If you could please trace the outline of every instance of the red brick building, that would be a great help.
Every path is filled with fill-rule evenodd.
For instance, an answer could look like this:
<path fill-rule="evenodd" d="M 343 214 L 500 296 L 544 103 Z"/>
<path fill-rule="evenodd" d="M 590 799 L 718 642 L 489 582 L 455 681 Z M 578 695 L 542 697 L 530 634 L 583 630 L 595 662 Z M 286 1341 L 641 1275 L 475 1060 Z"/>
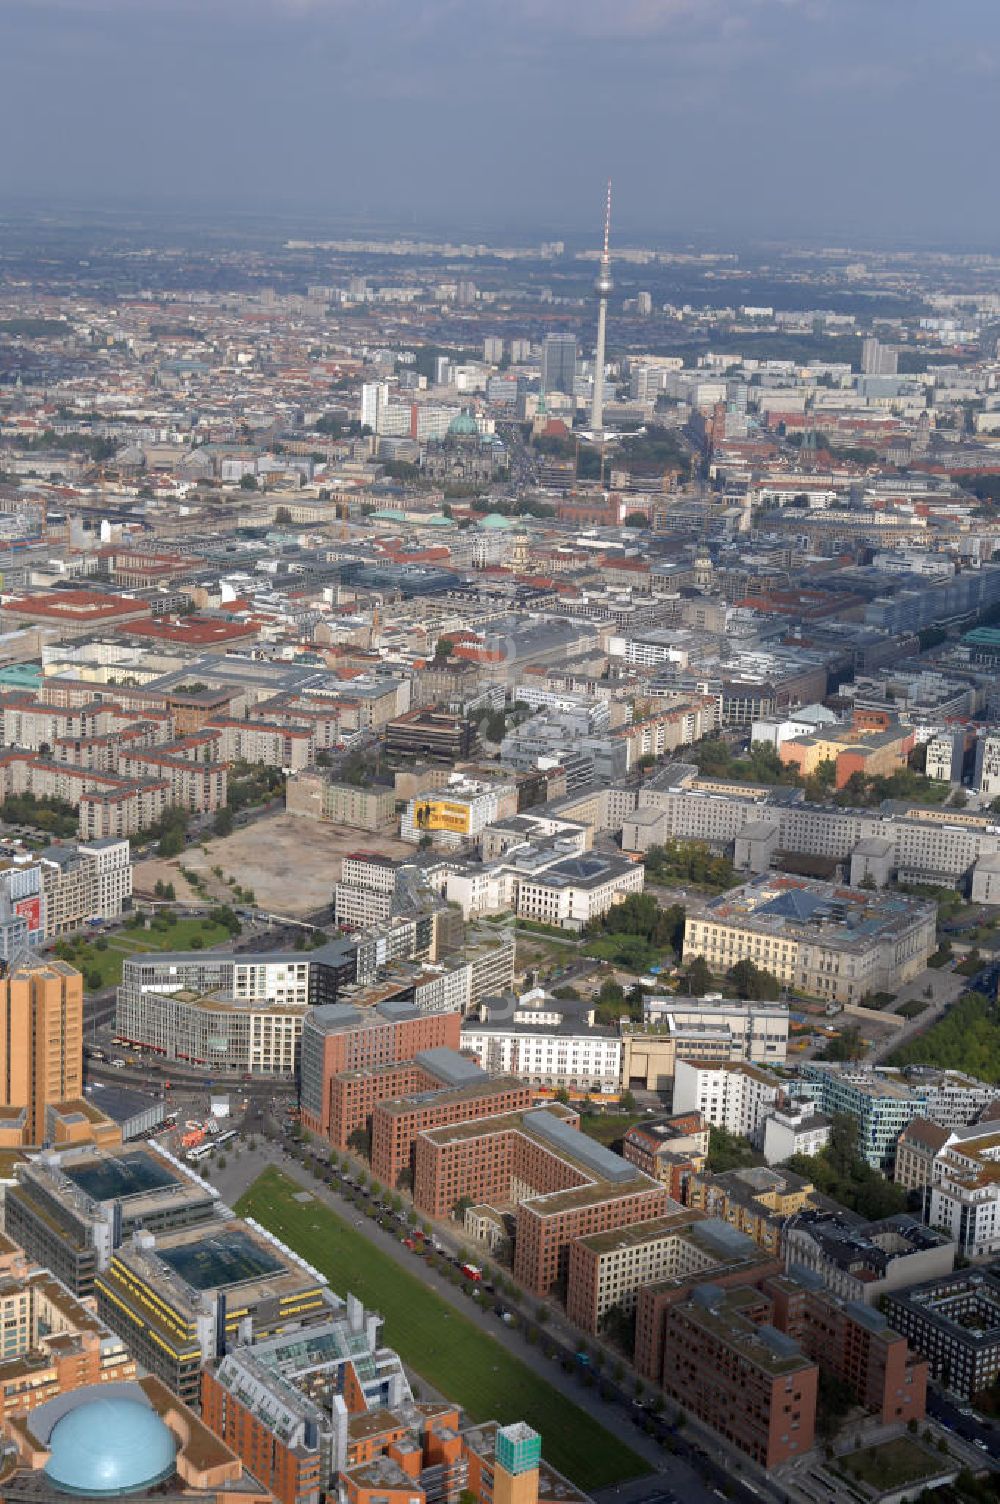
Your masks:
<path fill-rule="evenodd" d="M 646 1352 L 636 1366 L 709 1425 L 768 1469 L 802 1454 L 812 1445 L 820 1369 L 848 1386 L 855 1400 L 887 1426 L 921 1420 L 925 1413 L 928 1366 L 876 1309 L 840 1300 L 809 1273 L 764 1272 L 759 1266 L 753 1281 L 712 1270 L 663 1307 L 658 1348 L 652 1356 Z M 710 1220 L 695 1228 L 702 1233 L 713 1226 Z"/>
<path fill-rule="evenodd" d="M 344 1150 L 351 1134 L 358 1126 L 366 1128 L 377 1100 L 413 1092 L 423 1083 L 441 1085 L 412 1063 L 420 1053 L 441 1048 L 457 1051 L 460 1043 L 461 1012 L 421 1013 L 413 1004 L 389 999 L 364 1010 L 342 1003 L 312 1009 L 304 1021 L 301 1047 L 302 1073 L 302 1120 L 305 1128 Z"/>
<path fill-rule="evenodd" d="M 791 1337 L 766 1323 L 770 1303 L 755 1289 L 746 1287 L 724 1290 L 713 1284 L 700 1286 L 687 1301 L 669 1309 L 664 1336 L 662 1383 L 663 1390 L 767 1470 L 807 1453 L 813 1444 L 819 1370 Z"/>
<path fill-rule="evenodd" d="M 444 1071 L 443 1051 L 422 1052 L 418 1063 L 432 1083 L 432 1088 L 404 1098 L 379 1102 L 372 1111 L 371 1150 L 370 1160 L 373 1175 L 385 1185 L 396 1187 L 404 1171 L 415 1175 L 414 1150 L 418 1135 L 436 1129 L 527 1109 L 531 1106 L 532 1091 L 520 1078 L 511 1076 L 492 1078 L 464 1057 L 446 1052 L 463 1065 L 449 1083 Z M 436 1216 L 449 1215 L 453 1201 Z M 416 1184 L 414 1178 L 414 1197 L 416 1203 Z"/>
<path fill-rule="evenodd" d="M 720 1289 L 756 1287 L 763 1278 L 780 1274 L 783 1268 L 781 1260 L 766 1254 L 752 1245 L 752 1240 L 714 1219 L 707 1220 L 688 1230 L 688 1241 L 705 1243 L 706 1262 L 703 1270 L 697 1271 L 689 1254 L 678 1275 L 643 1286 L 637 1293 L 634 1364 L 639 1373 L 660 1384 L 663 1371 L 667 1324 L 673 1307 L 688 1300 L 695 1289 L 707 1280 Z"/>
<path fill-rule="evenodd" d="M 654 1121 L 637 1123 L 625 1133 L 622 1146 L 623 1157 L 645 1173 L 667 1185 L 673 1198 L 681 1200 L 683 1187 L 688 1175 L 703 1168 L 707 1156 L 709 1134 L 708 1125 L 699 1111 L 677 1114 Z"/>
<path fill-rule="evenodd" d="M 415 1148 L 414 1201 L 418 1210 L 436 1218 L 445 1217 L 460 1200 L 509 1208 L 516 1217 L 514 1275 L 519 1284 L 539 1297 L 563 1290 L 568 1284 L 570 1246 L 576 1238 L 616 1229 L 663 1215 L 671 1206 L 664 1187 L 577 1130 L 578 1115 L 555 1105 L 528 1111 L 517 1111 L 420 1133 Z"/>
<path fill-rule="evenodd" d="M 877 1415 L 883 1425 L 925 1418 L 928 1362 L 911 1351 L 905 1337 L 891 1328 L 886 1317 L 875 1308 L 839 1299 L 803 1273 L 789 1277 L 774 1277 L 763 1282 L 763 1292 L 772 1300 L 772 1324 L 795 1339 L 822 1368 L 849 1386 L 859 1404 Z"/>

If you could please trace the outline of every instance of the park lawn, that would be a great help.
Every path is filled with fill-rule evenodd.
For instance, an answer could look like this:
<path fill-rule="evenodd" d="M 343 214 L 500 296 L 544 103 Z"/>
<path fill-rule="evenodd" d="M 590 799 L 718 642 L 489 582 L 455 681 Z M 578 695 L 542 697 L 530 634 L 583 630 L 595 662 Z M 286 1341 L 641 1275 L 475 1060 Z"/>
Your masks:
<path fill-rule="evenodd" d="M 348 1221 L 315 1200 L 303 1204 L 293 1199 L 302 1187 L 275 1169 L 266 1170 L 237 1202 L 237 1213 L 253 1216 L 328 1277 L 332 1289 L 341 1296 L 352 1293 L 385 1319 L 384 1339 L 411 1368 L 448 1399 L 461 1405 L 473 1420 L 525 1421 L 540 1433 L 545 1459 L 587 1492 L 645 1474 L 651 1470 L 638 1455 L 509 1352 L 352 1227 Z"/>
<path fill-rule="evenodd" d="M 588 940 L 584 947 L 584 955 L 609 962 L 621 970 L 637 975 L 645 974 L 658 965 L 668 970 L 672 962 L 672 957 L 670 953 L 647 942 L 643 937 L 624 933 L 612 933 Z"/>
<path fill-rule="evenodd" d="M 904 1436 L 883 1443 L 840 1455 L 836 1462 L 844 1471 L 879 1491 L 900 1488 L 935 1476 L 944 1470 L 945 1460 L 931 1456 L 922 1446 Z"/>
<path fill-rule="evenodd" d="M 165 929 L 126 928 L 103 936 L 107 941 L 107 948 L 98 948 L 96 936 L 79 935 L 66 937 L 63 944 L 69 948 L 68 961 L 84 973 L 87 991 L 99 991 L 121 983 L 123 958 L 141 952 L 172 950 L 190 950 L 195 937 L 201 937 L 205 950 L 230 938 L 230 932 L 225 926 L 197 918 L 182 918 L 174 921 Z M 89 984 L 100 973 L 100 981 L 95 987 Z"/>

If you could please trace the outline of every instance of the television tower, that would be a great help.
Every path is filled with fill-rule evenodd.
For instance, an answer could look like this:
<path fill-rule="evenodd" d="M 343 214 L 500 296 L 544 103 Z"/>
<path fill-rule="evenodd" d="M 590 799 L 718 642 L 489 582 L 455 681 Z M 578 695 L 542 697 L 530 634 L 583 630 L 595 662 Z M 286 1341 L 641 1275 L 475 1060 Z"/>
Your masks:
<path fill-rule="evenodd" d="M 591 430 L 595 439 L 600 440 L 604 435 L 603 412 L 603 397 L 606 341 L 607 300 L 615 285 L 611 276 L 609 246 L 612 184 L 609 178 L 607 186 L 603 248 L 597 277 L 594 286 L 599 299 L 597 338 L 594 367 L 594 382 L 591 415 Z"/>

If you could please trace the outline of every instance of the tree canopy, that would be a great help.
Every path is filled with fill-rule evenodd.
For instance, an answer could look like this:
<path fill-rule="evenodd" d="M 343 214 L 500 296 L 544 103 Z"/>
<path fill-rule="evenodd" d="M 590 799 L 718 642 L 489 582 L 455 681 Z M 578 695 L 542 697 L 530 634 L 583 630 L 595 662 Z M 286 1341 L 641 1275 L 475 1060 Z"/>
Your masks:
<path fill-rule="evenodd" d="M 713 891 L 722 891 L 737 884 L 740 879 L 731 863 L 724 857 L 714 855 L 706 843 L 697 841 L 671 841 L 663 845 L 654 844 L 646 851 L 644 860 L 647 879 L 655 883 L 684 882 Z"/>
<path fill-rule="evenodd" d="M 878 1171 L 872 1168 L 862 1159 L 858 1150 L 858 1128 L 854 1118 L 839 1113 L 833 1119 L 830 1142 L 814 1156 L 796 1155 L 789 1160 L 787 1168 L 811 1181 L 815 1188 L 861 1216 L 875 1220 L 896 1214 L 906 1209 L 907 1193 L 904 1188 L 889 1181 Z"/>
<path fill-rule="evenodd" d="M 756 965 L 750 958 L 739 961 L 729 970 L 728 977 L 735 987 L 739 998 L 752 1001 L 775 1000 L 779 999 L 781 994 L 781 985 L 777 978 L 769 971 Z"/>
<path fill-rule="evenodd" d="M 631 971 L 640 972 L 679 956 L 683 946 L 685 911 L 681 905 L 671 905 L 662 909 L 651 893 L 630 894 L 622 903 L 615 905 L 601 918 L 591 921 L 584 930 L 588 953 Z"/>
<path fill-rule="evenodd" d="M 896 1049 L 889 1059 L 892 1064 L 903 1065 L 916 1063 L 963 1071 L 985 1082 L 1000 1083 L 1000 1002 L 992 1001 L 981 993 L 971 992 L 961 997 L 935 1025 Z"/>

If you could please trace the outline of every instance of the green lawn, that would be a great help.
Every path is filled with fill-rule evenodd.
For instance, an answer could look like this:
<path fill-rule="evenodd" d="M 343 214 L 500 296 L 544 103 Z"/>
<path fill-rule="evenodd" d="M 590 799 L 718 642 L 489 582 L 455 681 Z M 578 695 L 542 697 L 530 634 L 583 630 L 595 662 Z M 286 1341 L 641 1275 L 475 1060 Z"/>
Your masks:
<path fill-rule="evenodd" d="M 584 954 L 610 963 L 620 969 L 638 975 L 648 973 L 652 967 L 659 965 L 668 968 L 672 963 L 672 954 L 663 948 L 652 945 L 641 936 L 620 933 L 603 935 L 587 941 L 584 948 Z"/>
<path fill-rule="evenodd" d="M 213 921 L 194 918 L 175 919 L 167 928 L 125 928 L 104 936 L 82 934 L 64 938 L 57 952 L 83 973 L 87 991 L 98 991 L 120 984 L 124 958 L 138 952 L 192 949 L 192 941 L 199 936 L 205 949 L 231 938 L 227 928 Z M 106 947 L 100 948 L 97 941 L 106 939 Z"/>
<path fill-rule="evenodd" d="M 904 1487 L 935 1476 L 946 1468 L 947 1459 L 933 1457 L 925 1449 L 907 1437 L 900 1437 L 890 1441 L 843 1454 L 837 1458 L 837 1464 L 850 1475 L 879 1491 Z"/>
<path fill-rule="evenodd" d="M 645 1114 L 613 1113 L 595 1113 L 581 1115 L 580 1128 L 589 1137 L 606 1146 L 611 1146 L 620 1141 L 624 1135 L 634 1124 L 643 1120 Z"/>
<path fill-rule="evenodd" d="M 651 1471 L 638 1455 L 440 1297 L 352 1227 L 349 1222 L 316 1201 L 301 1204 L 293 1199 L 301 1187 L 275 1169 L 265 1171 L 237 1204 L 237 1211 L 261 1221 L 328 1277 L 332 1289 L 342 1296 L 350 1292 L 385 1318 L 384 1339 L 427 1383 L 464 1408 L 473 1420 L 525 1421 L 539 1431 L 547 1461 L 589 1492 Z"/>

